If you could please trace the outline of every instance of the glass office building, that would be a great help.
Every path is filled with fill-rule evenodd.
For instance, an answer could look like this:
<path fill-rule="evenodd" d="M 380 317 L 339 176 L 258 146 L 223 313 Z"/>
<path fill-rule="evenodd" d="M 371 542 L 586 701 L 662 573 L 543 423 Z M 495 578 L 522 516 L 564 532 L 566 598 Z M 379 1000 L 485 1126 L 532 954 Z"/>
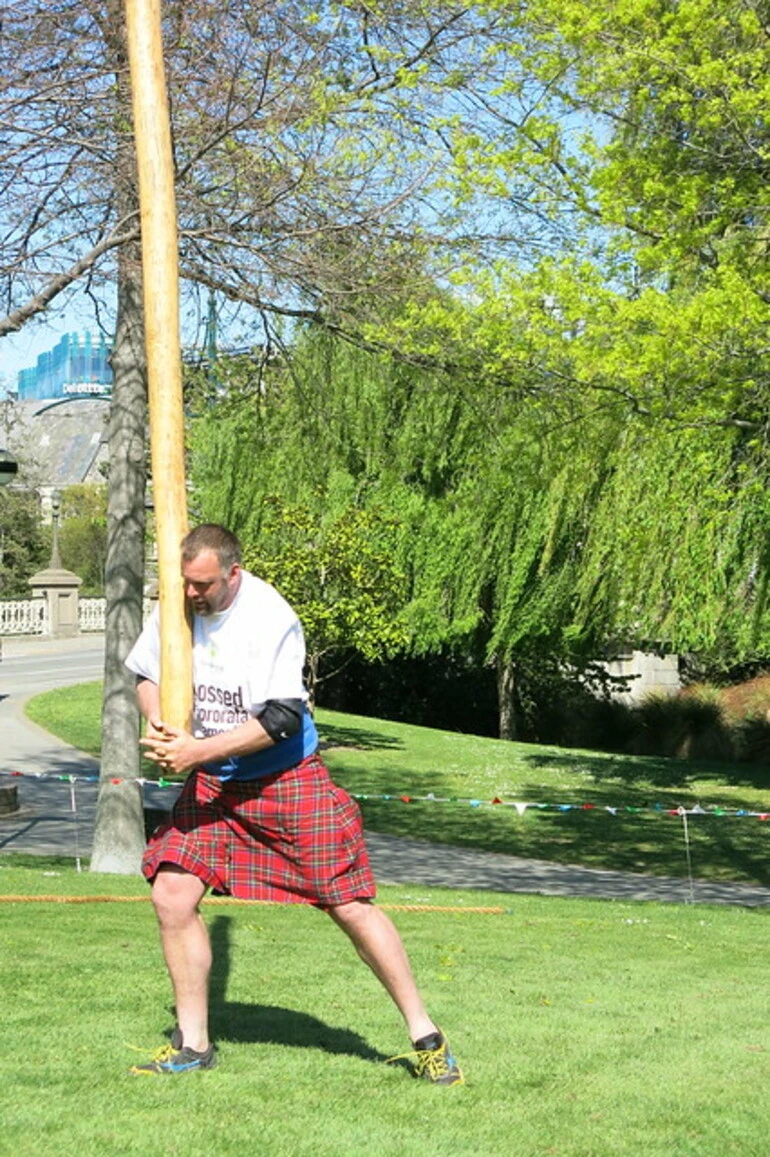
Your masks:
<path fill-rule="evenodd" d="M 38 356 L 36 366 L 21 370 L 18 375 L 18 401 L 51 399 L 109 393 L 112 385 L 112 372 L 109 363 L 111 347 L 102 336 L 94 340 L 89 332 L 83 335 L 71 334 L 64 335 L 53 349 Z"/>

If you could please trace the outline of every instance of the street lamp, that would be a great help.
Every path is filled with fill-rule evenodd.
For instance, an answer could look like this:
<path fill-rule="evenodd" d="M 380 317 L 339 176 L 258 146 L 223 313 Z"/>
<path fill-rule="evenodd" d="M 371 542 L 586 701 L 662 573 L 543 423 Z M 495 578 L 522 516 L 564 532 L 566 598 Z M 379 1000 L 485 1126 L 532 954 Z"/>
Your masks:
<path fill-rule="evenodd" d="M 62 567 L 59 551 L 58 537 L 59 529 L 59 520 L 61 505 L 61 494 L 59 490 L 53 490 L 51 497 L 52 525 L 52 549 L 51 560 L 49 566 L 52 569 L 61 569 Z"/>
<path fill-rule="evenodd" d="M 9 484 L 15 476 L 18 470 L 18 463 L 12 454 L 7 449 L 0 449 L 0 487 Z M 0 563 L 2 563 L 4 554 L 4 542 L 5 532 L 0 530 Z M 2 658 L 2 640 L 0 640 L 0 661 Z"/>
<path fill-rule="evenodd" d="M 18 463 L 12 454 L 7 449 L 0 449 L 0 485 L 4 485 L 9 484 L 16 475 L 18 471 Z"/>

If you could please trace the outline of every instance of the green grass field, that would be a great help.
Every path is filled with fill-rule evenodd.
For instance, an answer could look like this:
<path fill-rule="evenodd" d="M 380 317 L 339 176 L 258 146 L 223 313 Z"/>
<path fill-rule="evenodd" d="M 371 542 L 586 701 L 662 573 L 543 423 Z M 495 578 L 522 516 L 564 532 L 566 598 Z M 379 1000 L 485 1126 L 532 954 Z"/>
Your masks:
<path fill-rule="evenodd" d="M 379 902 L 392 907 L 429 1009 L 449 1034 L 466 1073 L 467 1085 L 442 1090 L 412 1079 L 404 1062 L 384 1063 L 408 1047 L 398 1014 L 340 933 L 323 914 L 301 907 L 204 903 L 215 955 L 210 1005 L 221 1062 L 215 1070 L 181 1077 L 131 1077 L 127 1068 L 163 1042 L 175 1019 L 146 885 L 140 879 L 78 873 L 70 861 L 7 854 L 0 858 L 0 983 L 4 1004 L 0 1153 L 23 1157 L 97 1157 L 130 1154 L 296 1157 L 418 1157 L 442 1153 L 476 1157 L 765 1157 L 768 1150 L 766 1089 L 770 1068 L 766 1018 L 766 947 L 770 910 L 501 895 L 406 886 L 381 888 Z M 369 828 L 551 859 L 682 875 L 685 869 L 680 821 L 660 813 L 600 812 L 599 807 L 693 803 L 761 810 L 770 802 L 768 787 L 751 768 L 730 783 L 724 766 L 630 759 L 504 743 L 319 711 L 326 756 L 336 778 L 359 796 L 416 795 L 597 804 L 597 810 L 515 812 L 514 808 L 361 799 Z M 715 816 L 691 821 L 695 875 L 766 882 L 768 823 Z M 99 685 L 40 695 L 28 708 L 33 719 L 83 750 L 99 754 Z M 63 903 L 55 898 L 107 897 L 108 902 Z"/>
<path fill-rule="evenodd" d="M 98 1157 L 116 1154 L 265 1154 L 274 1157 L 407 1157 L 449 1153 L 474 1157 L 615 1157 L 765 1157 L 767 1149 L 769 1050 L 766 1021 L 767 911 L 503 896 L 385 887 L 381 903 L 456 906 L 457 911 L 394 911 L 430 1009 L 449 1032 L 466 1071 L 467 1085 L 444 1090 L 412 1079 L 403 1065 L 383 1063 L 406 1046 L 398 1015 L 343 937 L 323 915 L 305 908 L 205 904 L 216 960 L 212 989 L 212 1021 L 220 1049 L 220 1067 L 210 1072 L 163 1078 L 131 1077 L 126 1071 L 139 1055 L 129 1045 L 152 1051 L 174 1022 L 150 903 L 0 903 L 0 982 L 4 1005 L 0 1152 L 19 1157 Z M 146 896 L 140 880 L 90 875 L 48 860 L 18 868 L 13 857 L 0 859 L 1 894 Z M 467 909 L 498 904 L 502 914 L 481 915 Z"/>
<path fill-rule="evenodd" d="M 359 797 L 367 826 L 371 830 L 553 861 L 609 869 L 686 877 L 688 873 L 682 819 L 665 813 L 683 804 L 770 812 L 770 769 L 744 764 L 631 757 L 512 743 L 319 710 L 317 719 L 327 761 L 336 780 Z M 696 878 L 770 884 L 770 823 L 726 814 L 688 817 L 692 872 Z M 34 720 L 82 750 L 99 754 L 101 686 L 95 683 L 50 692 L 32 699 L 27 710 Z M 569 811 L 529 809 L 521 816 L 511 807 L 493 806 L 488 802 L 497 797 L 507 801 L 578 805 Z M 484 806 L 471 807 L 469 803 L 401 802 L 400 797 L 430 795 L 480 800 Z M 146 774 L 153 778 L 157 771 L 148 763 Z M 617 806 L 617 815 L 604 810 Z M 662 810 L 627 811 L 658 807 Z"/>

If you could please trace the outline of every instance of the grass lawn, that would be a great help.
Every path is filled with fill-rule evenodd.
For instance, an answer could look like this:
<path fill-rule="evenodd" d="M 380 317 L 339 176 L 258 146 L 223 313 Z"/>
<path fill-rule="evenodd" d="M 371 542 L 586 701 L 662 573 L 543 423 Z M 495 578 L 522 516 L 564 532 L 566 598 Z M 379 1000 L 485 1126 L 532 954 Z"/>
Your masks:
<path fill-rule="evenodd" d="M 142 896 L 141 903 L 0 902 L 3 1015 L 1 1152 L 18 1157 L 97 1157 L 116 1154 L 265 1154 L 271 1157 L 423 1157 L 428 1154 L 584 1157 L 766 1157 L 770 1054 L 766 1022 L 766 950 L 770 912 L 755 910 L 519 897 L 391 887 L 381 890 L 381 903 L 458 906 L 456 911 L 394 911 L 429 1007 L 449 1032 L 466 1071 L 467 1085 L 444 1090 L 411 1079 L 403 1065 L 382 1063 L 406 1047 L 398 1015 L 343 937 L 323 915 L 307 908 L 204 904 L 215 952 L 211 1016 L 221 1055 L 218 1069 L 176 1078 L 133 1078 L 125 1071 L 139 1057 L 128 1045 L 154 1050 L 173 1024 L 169 989 L 144 884 L 138 879 L 78 874 L 63 861 L 18 868 L 12 857 L 0 861 L 0 894 Z M 471 913 L 467 907 L 494 904 L 505 910 L 496 916 Z"/>
<path fill-rule="evenodd" d="M 770 812 L 770 769 L 749 765 L 620 756 L 507 742 L 320 710 L 316 718 L 325 747 L 324 755 L 337 781 L 359 797 L 367 827 L 371 830 L 559 862 L 602 868 L 678 876 L 688 874 L 682 819 L 665 814 L 667 809 L 699 803 L 703 806 Z M 730 880 L 770 885 L 770 825 L 755 818 L 707 815 L 687 817 L 693 876 L 703 879 Z M 96 683 L 48 692 L 33 699 L 26 708 L 32 719 L 82 750 L 98 755 L 100 744 L 101 685 Z M 495 796 L 507 801 L 596 806 L 591 811 L 577 805 L 570 811 L 528 809 L 520 816 L 514 808 L 489 805 Z M 400 802 L 401 795 L 484 800 L 484 806 L 471 807 L 469 803 Z M 630 812 L 625 810 L 660 805 L 661 811 Z M 146 775 L 156 778 L 156 769 L 148 763 Z M 620 808 L 616 816 L 606 811 L 607 806 Z"/>

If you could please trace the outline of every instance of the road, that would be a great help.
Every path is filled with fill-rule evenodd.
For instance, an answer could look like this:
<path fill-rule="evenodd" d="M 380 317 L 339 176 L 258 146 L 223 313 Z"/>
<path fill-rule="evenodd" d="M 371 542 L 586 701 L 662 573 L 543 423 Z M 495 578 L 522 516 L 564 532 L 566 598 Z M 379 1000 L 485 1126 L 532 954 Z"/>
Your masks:
<path fill-rule="evenodd" d="M 12 816 L 0 817 L 0 850 L 80 857 L 90 854 L 98 786 L 96 782 L 62 782 L 57 776 L 94 777 L 100 773 L 98 760 L 63 743 L 28 719 L 24 713 L 24 703 L 32 696 L 50 689 L 102 679 L 104 656 L 104 636 L 87 635 L 67 640 L 54 640 L 31 637 L 4 639 L 0 678 L 0 784 L 16 784 L 20 810 Z M 171 805 L 171 793 L 147 786 L 144 790 L 145 802 L 155 807 Z M 9 780 L 6 775 L 21 772 L 22 778 Z"/>
<path fill-rule="evenodd" d="M 0 697 L 25 697 L 56 687 L 96 680 L 102 678 L 104 658 L 104 635 L 85 635 L 69 640 L 46 640 L 34 637 L 6 638 L 2 645 L 2 660 L 0 664 Z"/>
<path fill-rule="evenodd" d="M 104 637 L 83 636 L 70 640 L 48 640 L 29 638 L 5 640 L 0 668 L 0 732 L 2 736 L 2 749 L 0 753 L 0 771 L 72 773 L 86 767 L 90 773 L 99 766 L 95 761 L 60 742 L 27 719 L 23 710 L 24 703 L 31 696 L 53 688 L 100 679 L 103 673 Z"/>

